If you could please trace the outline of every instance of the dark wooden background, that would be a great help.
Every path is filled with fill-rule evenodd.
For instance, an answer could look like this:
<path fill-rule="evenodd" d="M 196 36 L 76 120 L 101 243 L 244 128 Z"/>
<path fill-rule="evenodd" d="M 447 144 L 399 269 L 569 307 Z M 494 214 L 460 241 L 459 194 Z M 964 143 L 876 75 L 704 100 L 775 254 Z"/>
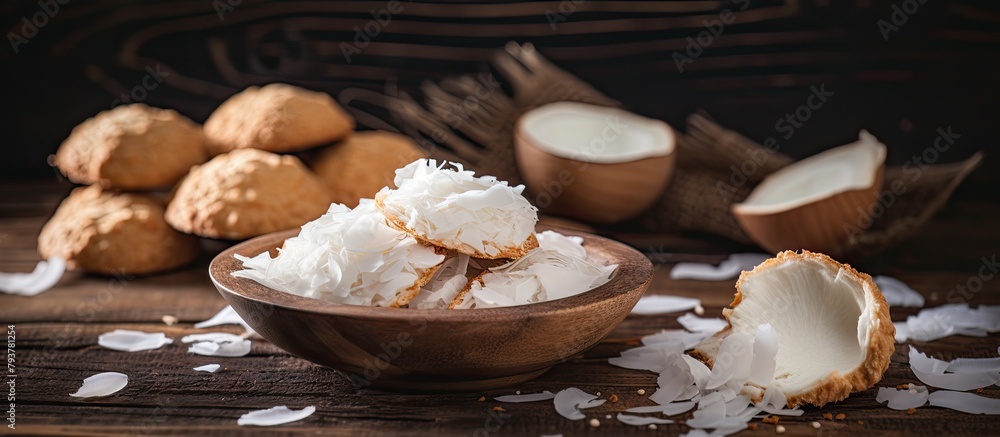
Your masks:
<path fill-rule="evenodd" d="M 854 139 L 861 128 L 869 129 L 890 145 L 889 163 L 901 163 L 932 144 L 938 127 L 950 126 L 963 137 L 938 162 L 958 161 L 979 149 L 999 150 L 994 132 L 1000 68 L 1000 3 L 989 0 L 926 0 L 885 42 L 877 21 L 890 20 L 894 5 L 904 7 L 905 0 L 749 0 L 746 11 L 737 11 L 744 2 L 692 1 L 584 1 L 472 4 L 448 1 L 434 3 L 402 2 L 378 35 L 347 62 L 340 47 L 372 20 L 371 12 L 389 8 L 389 2 L 276 1 L 244 0 L 220 16 L 215 7 L 239 0 L 149 1 L 69 1 L 16 52 L 8 45 L 0 49 L 0 85 L 6 108 L 0 138 L 6 156 L 0 162 L 0 177 L 9 179 L 53 177 L 45 159 L 78 122 L 110 106 L 117 96 L 142 83 L 148 67 L 168 72 L 163 82 L 144 94 L 149 105 L 174 108 L 200 122 L 227 96 L 249 85 L 283 81 L 336 93 L 351 86 L 383 90 L 389 82 L 417 95 L 420 82 L 482 70 L 492 51 L 509 41 L 532 42 L 550 59 L 636 111 L 682 127 L 685 115 L 704 108 L 724 124 L 759 140 L 775 134 L 774 122 L 806 101 L 810 85 L 823 84 L 836 95 L 783 145 L 782 151 L 800 157 Z M 671 57 L 725 8 L 736 9 L 735 21 L 680 73 Z M 24 34 L 23 22 L 42 10 L 37 0 L 0 2 L 6 33 Z M 986 167 L 996 169 L 995 160 L 989 156 Z M 565 20 L 549 25 L 556 13 Z"/>

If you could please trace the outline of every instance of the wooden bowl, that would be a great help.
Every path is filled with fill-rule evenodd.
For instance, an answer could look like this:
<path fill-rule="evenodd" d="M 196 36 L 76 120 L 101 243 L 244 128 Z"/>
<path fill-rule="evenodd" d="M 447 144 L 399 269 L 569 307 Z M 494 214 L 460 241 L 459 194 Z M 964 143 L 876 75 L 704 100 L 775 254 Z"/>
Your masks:
<path fill-rule="evenodd" d="M 250 280 L 230 275 L 243 267 L 234 254 L 254 256 L 265 251 L 274 252 L 288 238 L 297 235 L 298 229 L 260 236 L 236 245 L 218 255 L 210 265 L 210 275 L 216 287 L 239 315 L 264 338 L 294 355 L 343 372 L 358 385 L 400 390 L 451 391 L 474 391 L 518 384 L 539 376 L 557 364 L 592 347 L 612 331 L 628 314 L 650 284 L 653 265 L 643 254 L 621 243 L 588 234 L 565 230 L 559 232 L 583 237 L 588 255 L 603 262 L 620 264 L 617 272 L 609 282 L 592 290 L 563 299 L 515 307 L 461 310 L 434 310 L 354 306 L 303 297 L 275 290 Z"/>

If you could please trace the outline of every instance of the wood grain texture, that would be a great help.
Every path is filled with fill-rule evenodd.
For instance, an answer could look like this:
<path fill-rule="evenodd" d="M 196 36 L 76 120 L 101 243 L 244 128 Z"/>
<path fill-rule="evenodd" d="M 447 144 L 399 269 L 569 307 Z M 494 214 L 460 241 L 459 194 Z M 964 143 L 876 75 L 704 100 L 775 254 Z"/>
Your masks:
<path fill-rule="evenodd" d="M 543 435 L 658 435 L 684 432 L 680 425 L 662 426 L 656 431 L 623 425 L 603 417 L 630 407 L 651 404 L 646 398 L 656 387 L 656 374 L 613 367 L 605 360 L 636 343 L 639 337 L 666 328 L 680 328 L 675 315 L 628 317 L 604 342 L 583 354 L 572 357 L 539 378 L 516 387 L 525 393 L 576 386 L 586 391 L 617 394 L 621 400 L 586 412 L 602 421 L 600 429 L 592 429 L 583 421 L 571 422 L 555 414 L 551 403 L 501 404 L 490 400 L 495 396 L 512 393 L 515 388 L 456 394 L 392 393 L 356 387 L 342 375 L 293 356 L 262 339 L 255 341 L 250 355 L 238 358 L 203 357 L 190 354 L 178 343 L 153 351 L 130 353 L 110 351 L 95 345 L 98 334 L 120 328 L 164 333 L 177 340 L 189 333 L 212 331 L 240 332 L 233 326 L 196 330 L 191 324 L 208 318 L 225 304 L 208 279 L 208 254 L 187 269 L 162 275 L 115 282 L 115 278 L 68 274 L 56 288 L 33 298 L 0 296 L 0 323 L 16 325 L 19 373 L 17 411 L 18 435 L 239 435 L 250 432 L 271 435 Z M 997 180 L 997 168 L 982 168 L 972 178 L 978 182 L 959 189 L 954 199 L 919 237 L 856 267 L 869 274 L 889 274 L 905 281 L 928 297 L 928 307 L 964 300 L 948 292 L 975 275 L 983 258 L 996 254 L 1000 233 L 995 226 L 1000 207 L 989 194 Z M 968 415 L 937 408 L 921 408 L 911 415 L 876 405 L 874 388 L 820 409 L 808 407 L 802 417 L 781 419 L 790 436 L 838 435 L 990 435 L 1000 424 L 996 417 Z M 647 253 L 656 265 L 650 292 L 702 298 L 708 316 L 718 316 L 733 297 L 733 281 L 706 282 L 669 280 L 669 264 L 686 260 L 716 262 L 729 252 L 748 248 L 691 235 L 619 235 L 615 235 Z M 0 271 L 29 271 L 38 259 L 33 250 L 38 229 L 67 190 L 64 185 L 42 183 L 22 185 L 0 184 Z M 1000 334 L 982 338 L 958 337 L 917 345 L 923 350 L 941 359 L 996 356 Z M 268 429 L 237 428 L 236 419 L 248 411 L 279 405 L 297 408 L 315 404 L 318 413 L 303 421 Z M 83 378 L 105 370 L 129 373 L 131 384 L 114 396 L 89 400 L 69 397 Z M 906 348 L 898 346 L 881 387 L 916 381 L 906 362 Z M 972 304 L 1000 304 L 1000 280 L 986 281 L 968 302 Z M 215 362 L 225 368 L 216 374 L 193 372 L 192 367 Z M 847 421 L 824 421 L 821 416 L 826 412 L 847 414 Z M 893 320 L 902 320 L 916 309 L 892 309 Z M 165 326 L 160 319 L 168 313 L 182 320 L 175 326 Z M 745 435 L 772 434 L 773 426 L 760 424 L 758 430 Z M 1000 388 L 988 387 L 983 395 L 998 398 Z M 823 423 L 820 432 L 808 425 L 813 420 Z M 493 412 L 492 407 L 502 405 L 506 412 Z"/>

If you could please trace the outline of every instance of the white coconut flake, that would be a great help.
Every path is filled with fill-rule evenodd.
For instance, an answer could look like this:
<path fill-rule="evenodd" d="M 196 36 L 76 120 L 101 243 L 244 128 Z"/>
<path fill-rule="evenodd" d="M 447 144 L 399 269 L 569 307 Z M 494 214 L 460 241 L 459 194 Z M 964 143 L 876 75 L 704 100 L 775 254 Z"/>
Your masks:
<path fill-rule="evenodd" d="M 714 334 L 726 328 L 729 324 L 725 320 L 718 318 L 702 318 L 690 313 L 686 313 L 677 319 L 682 326 L 689 331 L 707 333 L 710 335 Z"/>
<path fill-rule="evenodd" d="M 911 370 L 920 381 L 930 386 L 952 390 L 968 390 L 985 387 L 1000 382 L 1000 371 L 983 371 L 956 373 L 945 373 L 946 368 L 950 367 L 951 363 L 926 356 L 911 345 L 909 353 Z"/>
<path fill-rule="evenodd" d="M 742 332 L 734 332 L 723 340 L 713 367 L 706 389 L 715 389 L 731 381 L 737 382 L 741 386 L 749 378 L 754 339 L 752 335 Z"/>
<path fill-rule="evenodd" d="M 631 314 L 640 315 L 650 315 L 671 313 L 692 310 L 701 304 L 700 299 L 675 296 L 661 295 L 646 295 L 641 298 L 631 312 Z"/>
<path fill-rule="evenodd" d="M 164 333 L 148 333 L 140 331 L 116 329 L 117 330 L 102 334 L 98 338 L 98 344 L 103 347 L 118 351 L 133 352 L 157 349 L 167 344 L 172 344 L 173 340 L 166 337 Z"/>
<path fill-rule="evenodd" d="M 873 277 L 874 283 L 879 287 L 887 303 L 893 307 L 923 307 L 925 303 L 924 297 L 918 292 L 909 287 L 908 285 L 898 279 L 882 275 Z"/>
<path fill-rule="evenodd" d="M 83 398 L 107 396 L 116 393 L 128 385 L 128 376 L 124 374 L 115 372 L 106 372 L 93 375 L 83 380 L 83 384 L 75 393 L 71 393 L 70 396 Z"/>
<path fill-rule="evenodd" d="M 223 342 L 219 343 L 213 342 L 198 342 L 189 347 L 188 352 L 194 353 L 200 355 L 207 356 L 230 357 L 238 357 L 248 355 L 251 349 L 251 343 L 248 339 L 235 342 Z"/>
<path fill-rule="evenodd" d="M 499 402 L 514 403 L 533 402 L 554 399 L 556 395 L 547 390 L 540 393 L 509 395 L 499 396 L 493 399 Z"/>
<path fill-rule="evenodd" d="M 675 421 L 653 417 L 629 415 L 618 413 L 617 418 L 620 421 L 625 424 L 635 426 L 646 426 L 650 424 L 671 424 Z"/>
<path fill-rule="evenodd" d="M 249 335 L 253 335 L 255 332 L 229 304 L 209 319 L 195 324 L 194 327 L 198 329 L 229 324 L 237 324 L 243 326 L 247 331 Z"/>
<path fill-rule="evenodd" d="M 753 348 L 753 355 L 750 370 L 749 382 L 762 387 L 766 387 L 770 385 L 773 380 L 776 366 L 776 358 L 778 350 L 778 336 L 770 324 L 762 324 L 757 327 Z"/>
<path fill-rule="evenodd" d="M 231 342 L 239 342 L 244 340 L 243 336 L 224 332 L 209 332 L 211 333 L 194 334 L 186 336 L 182 338 L 182 343 L 205 342 L 212 342 L 216 343 Z"/>
<path fill-rule="evenodd" d="M 579 410 L 600 406 L 606 402 L 602 399 L 597 399 L 597 396 L 589 394 L 575 387 L 570 387 L 557 393 L 554 398 L 554 403 L 556 411 L 562 416 L 570 420 L 583 420 L 586 416 Z"/>
<path fill-rule="evenodd" d="M 709 332 L 687 332 L 683 330 L 663 330 L 658 333 L 642 337 L 641 342 L 648 346 L 660 344 L 665 344 L 682 345 L 681 351 L 693 348 L 696 344 L 715 333 Z"/>
<path fill-rule="evenodd" d="M 511 187 L 491 176 L 476 177 L 474 172 L 464 170 L 461 164 L 444 161 L 439 166 L 436 160 L 420 159 L 396 170 L 395 189 L 383 188 L 376 196 L 384 206 L 384 213 L 406 223 L 406 227 L 426 239 L 468 254 L 484 254 L 483 258 L 493 258 L 509 249 L 521 247 L 533 232 L 537 218 L 537 211 L 522 194 L 525 186 Z"/>
<path fill-rule="evenodd" d="M 316 410 L 315 406 L 308 406 L 300 410 L 292 410 L 284 406 L 277 406 L 269 409 L 253 411 L 245 414 L 240 417 L 237 422 L 240 426 L 254 425 L 255 426 L 270 426 L 279 425 L 302 420 L 313 414 Z"/>
<path fill-rule="evenodd" d="M 39 261 L 31 273 L 0 273 L 0 292 L 17 295 L 26 296 L 34 296 L 46 291 L 59 282 L 66 269 L 66 263 L 64 259 L 60 257 L 52 257 L 45 261 Z"/>
<path fill-rule="evenodd" d="M 893 323 L 897 328 L 896 342 L 903 342 L 909 339 L 927 342 L 954 335 L 977 336 L 981 337 L 991 333 L 1000 332 L 1000 306 L 990 306 L 982 305 L 974 309 L 965 304 L 951 304 L 932 308 L 923 309 L 917 315 L 908 317 L 905 323 L 905 328 L 900 332 L 901 323 Z"/>
<path fill-rule="evenodd" d="M 193 370 L 203 372 L 213 373 L 220 369 L 222 365 L 216 364 L 209 364 L 201 366 L 194 368 L 193 369 Z"/>
<path fill-rule="evenodd" d="M 954 373 L 966 373 L 989 372 L 1000 372 L 1000 357 L 992 358 L 958 358 L 950 362 L 946 371 Z"/>
<path fill-rule="evenodd" d="M 709 394 L 702 398 L 698 405 L 698 409 L 693 413 L 693 417 L 685 422 L 687 425 L 693 428 L 715 428 L 720 426 L 726 418 L 726 404 L 721 394 L 717 392 Z"/>
<path fill-rule="evenodd" d="M 694 379 L 683 360 L 674 354 L 672 361 L 660 374 L 657 380 L 658 384 L 658 389 L 648 398 L 652 401 L 662 405 L 668 404 L 677 400 L 681 400 L 694 383 Z M 698 392 L 696 391 L 687 396 L 688 399 Z"/>
<path fill-rule="evenodd" d="M 888 401 L 888 408 L 905 411 L 911 408 L 918 408 L 924 406 L 928 400 L 928 391 L 926 387 L 915 384 L 909 384 L 909 389 L 903 390 L 898 390 L 893 387 L 880 387 L 875 400 L 880 403 Z"/>
<path fill-rule="evenodd" d="M 981 414 L 996 415 L 1000 414 L 1000 399 L 989 398 L 969 393 L 944 390 L 939 390 L 929 395 L 929 402 L 931 406 L 947 408 L 971 414 Z"/>
<path fill-rule="evenodd" d="M 770 258 L 772 255 L 755 253 L 740 253 L 731 255 L 717 266 L 709 264 L 697 263 L 678 263 L 671 269 L 670 274 L 671 279 L 690 279 L 708 281 L 718 281 L 731 279 L 737 277 L 743 270 L 751 270 L 757 265 Z"/>
<path fill-rule="evenodd" d="M 684 402 L 668 403 L 670 404 L 636 407 L 628 409 L 625 412 L 632 413 L 660 413 L 664 415 L 669 416 L 680 414 L 689 411 L 695 407 L 695 402 L 689 401 L 682 401 Z"/>
<path fill-rule="evenodd" d="M 252 280 L 274 289 L 301 296 L 354 305 L 387 307 L 395 304 L 400 293 L 419 285 L 418 280 L 430 275 L 436 267 L 444 261 L 445 256 L 435 253 L 434 249 L 421 244 L 405 233 L 387 225 L 385 218 L 376 208 L 372 199 L 362 199 L 358 206 L 352 210 L 343 205 L 333 204 L 323 216 L 304 225 L 298 235 L 286 240 L 277 257 L 272 258 L 268 251 L 251 258 L 236 256 L 243 264 L 244 270 L 233 272 L 234 276 Z"/>

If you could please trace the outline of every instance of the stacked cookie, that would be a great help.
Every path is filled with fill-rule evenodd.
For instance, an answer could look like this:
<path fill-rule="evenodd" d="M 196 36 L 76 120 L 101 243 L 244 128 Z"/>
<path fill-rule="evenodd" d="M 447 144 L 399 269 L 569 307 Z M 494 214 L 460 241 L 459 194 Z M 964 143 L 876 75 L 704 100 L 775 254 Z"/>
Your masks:
<path fill-rule="evenodd" d="M 478 308 L 527 304 L 564 297 L 586 291 L 607 281 L 616 267 L 588 260 L 580 238 L 566 237 L 549 231 L 536 235 L 537 210 L 522 196 L 523 186 L 513 187 L 490 176 L 477 177 L 459 165 L 419 159 L 396 171 L 395 188 L 384 187 L 373 199 L 362 199 L 355 209 L 335 203 L 324 216 L 305 225 L 299 235 L 287 240 L 277 257 L 266 251 L 252 258 L 238 256 L 245 269 L 233 274 L 288 293 L 347 304 L 372 306 L 426 308 Z"/>
<path fill-rule="evenodd" d="M 60 147 L 53 162 L 71 181 L 90 186 L 73 190 L 38 237 L 41 256 L 62 256 L 71 267 L 93 272 L 140 274 L 168 270 L 192 261 L 197 255 L 198 237 L 238 240 L 299 226 L 322 215 L 333 200 L 355 206 L 361 197 L 370 196 L 391 180 L 397 161 L 408 162 L 424 154 L 409 138 L 385 132 L 353 133 L 354 121 L 329 95 L 283 84 L 272 84 L 262 87 L 251 87 L 233 96 L 217 108 L 202 127 L 171 110 L 158 109 L 138 104 L 115 107 L 80 124 Z M 315 153 L 314 173 L 293 153 L 331 144 Z"/>

